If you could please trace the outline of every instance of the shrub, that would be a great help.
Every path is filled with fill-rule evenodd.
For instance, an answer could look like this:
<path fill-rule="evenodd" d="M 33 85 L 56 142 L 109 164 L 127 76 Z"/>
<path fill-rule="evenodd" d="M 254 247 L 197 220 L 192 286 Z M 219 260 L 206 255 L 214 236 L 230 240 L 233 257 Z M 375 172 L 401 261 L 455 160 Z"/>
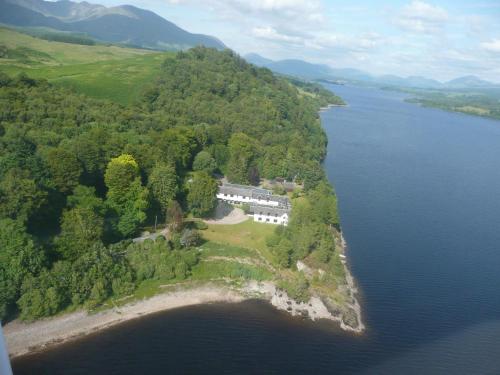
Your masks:
<path fill-rule="evenodd" d="M 197 230 L 190 229 L 185 229 L 182 233 L 180 240 L 180 242 L 183 247 L 193 247 L 199 245 L 201 241 L 201 237 Z"/>

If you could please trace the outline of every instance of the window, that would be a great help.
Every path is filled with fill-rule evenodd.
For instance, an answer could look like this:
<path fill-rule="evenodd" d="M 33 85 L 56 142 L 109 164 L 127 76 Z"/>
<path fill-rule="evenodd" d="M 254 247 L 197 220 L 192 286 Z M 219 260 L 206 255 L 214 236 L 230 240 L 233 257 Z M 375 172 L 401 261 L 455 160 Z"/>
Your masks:
<path fill-rule="evenodd" d="M 262 218 L 260 217 L 259 216 L 258 221 L 262 221 Z"/>
<path fill-rule="evenodd" d="M 225 194 L 223 195 L 226 197 L 229 195 Z"/>
<path fill-rule="evenodd" d="M 230 197 L 233 197 L 233 194 L 231 194 Z"/>
<path fill-rule="evenodd" d="M 276 219 L 274 219 L 274 223 L 277 223 L 279 221 Z"/>
<path fill-rule="evenodd" d="M 268 218 L 266 218 L 266 222 L 269 222 L 271 220 Z"/>

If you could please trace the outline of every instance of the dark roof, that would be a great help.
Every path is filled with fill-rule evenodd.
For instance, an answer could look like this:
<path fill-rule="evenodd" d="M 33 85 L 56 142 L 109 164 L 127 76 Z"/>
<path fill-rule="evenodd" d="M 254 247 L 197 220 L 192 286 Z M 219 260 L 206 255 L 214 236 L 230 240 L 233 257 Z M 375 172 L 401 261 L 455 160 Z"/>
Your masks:
<path fill-rule="evenodd" d="M 268 190 L 251 186 L 232 184 L 226 183 L 219 187 L 219 192 L 223 194 L 229 194 L 253 197 L 256 195 L 266 197 L 272 196 L 272 192 Z"/>
<path fill-rule="evenodd" d="M 286 214 L 290 214 L 291 210 L 290 208 L 279 207 L 263 206 L 265 205 L 250 204 L 250 211 L 255 214 L 261 214 L 269 216 L 273 216 L 276 214 L 279 216 L 281 216 L 286 213 Z"/>

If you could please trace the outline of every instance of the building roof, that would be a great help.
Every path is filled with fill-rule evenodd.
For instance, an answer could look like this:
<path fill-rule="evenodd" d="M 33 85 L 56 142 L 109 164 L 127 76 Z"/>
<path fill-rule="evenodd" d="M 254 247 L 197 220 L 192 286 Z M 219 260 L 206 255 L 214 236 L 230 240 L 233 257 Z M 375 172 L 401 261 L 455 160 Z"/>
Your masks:
<path fill-rule="evenodd" d="M 281 216 L 285 214 L 290 214 L 291 210 L 290 208 L 268 206 L 255 204 L 250 204 L 250 211 L 255 214 L 258 214 L 270 216 Z"/>
<path fill-rule="evenodd" d="M 219 193 L 224 194 L 235 195 L 242 196 L 265 201 L 277 202 L 279 206 L 285 208 L 289 209 L 291 206 L 290 201 L 287 196 L 283 196 L 273 195 L 271 191 L 266 189 L 243 185 L 225 183 L 219 187 Z"/>
<path fill-rule="evenodd" d="M 219 192 L 223 194 L 230 194 L 243 196 L 252 197 L 257 196 L 268 197 L 272 196 L 272 192 L 266 189 L 259 188 L 251 186 L 232 184 L 226 183 L 219 187 Z"/>

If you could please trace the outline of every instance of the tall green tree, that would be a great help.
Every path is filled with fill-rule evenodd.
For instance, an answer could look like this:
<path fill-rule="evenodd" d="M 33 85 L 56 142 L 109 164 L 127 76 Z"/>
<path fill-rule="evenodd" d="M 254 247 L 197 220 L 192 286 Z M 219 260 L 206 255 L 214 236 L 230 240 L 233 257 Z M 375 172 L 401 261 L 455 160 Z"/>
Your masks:
<path fill-rule="evenodd" d="M 45 154 L 45 159 L 51 173 L 53 184 L 63 193 L 69 193 L 72 189 L 78 185 L 79 179 L 82 172 L 82 168 L 76 156 L 70 151 L 63 148 L 52 148 Z"/>
<path fill-rule="evenodd" d="M 158 204 L 162 212 L 165 213 L 170 203 L 174 200 L 178 190 L 177 175 L 174 167 L 172 164 L 158 163 L 151 172 L 148 183 L 148 187 L 153 197 Z"/>
<path fill-rule="evenodd" d="M 215 160 L 209 152 L 205 151 L 200 151 L 196 156 L 193 163 L 193 170 L 196 171 L 204 171 L 208 173 L 208 174 L 212 174 L 216 169 L 217 165 Z"/>
<path fill-rule="evenodd" d="M 246 184 L 250 183 L 250 174 L 255 171 L 251 168 L 255 166 L 255 160 L 257 156 L 258 148 L 257 141 L 245 134 L 241 133 L 234 133 L 229 141 L 229 159 L 227 169 L 227 176 L 230 181 L 236 183 Z"/>
<path fill-rule="evenodd" d="M 61 233 L 56 239 L 56 243 L 60 252 L 68 259 L 75 259 L 85 252 L 90 250 L 94 244 L 102 240 L 104 229 L 104 218 L 100 216 L 91 208 L 79 206 L 69 210 L 66 210 L 63 214 L 61 222 Z"/>
<path fill-rule="evenodd" d="M 35 180 L 31 178 L 28 171 L 16 168 L 12 168 L 6 173 L 0 181 L 0 216 L 21 220 L 26 223 L 30 216 L 46 202 L 47 197 L 47 193 Z"/>
<path fill-rule="evenodd" d="M 189 181 L 187 200 L 189 209 L 193 212 L 194 215 L 200 216 L 204 216 L 210 213 L 215 207 L 217 203 L 216 195 L 218 188 L 217 182 L 207 172 L 201 171 L 203 172 L 196 172 L 190 182 Z"/>
<path fill-rule="evenodd" d="M 139 167 L 137 163 L 131 155 L 124 154 L 109 161 L 105 174 L 105 182 L 108 189 L 107 196 L 107 202 L 110 207 L 115 210 L 118 216 L 117 230 L 122 236 L 126 237 L 135 233 L 140 225 L 146 221 L 146 212 L 148 205 L 148 192 L 147 188 L 143 187 L 139 174 Z"/>
<path fill-rule="evenodd" d="M 9 219 L 4 219 L 0 221 L 0 318 L 4 317 L 11 311 L 16 301 L 19 297 L 22 283 L 25 278 L 30 275 L 37 275 L 43 268 L 46 262 L 46 257 L 44 251 L 40 248 L 36 246 L 31 236 L 27 234 L 25 228 L 20 222 Z"/>

